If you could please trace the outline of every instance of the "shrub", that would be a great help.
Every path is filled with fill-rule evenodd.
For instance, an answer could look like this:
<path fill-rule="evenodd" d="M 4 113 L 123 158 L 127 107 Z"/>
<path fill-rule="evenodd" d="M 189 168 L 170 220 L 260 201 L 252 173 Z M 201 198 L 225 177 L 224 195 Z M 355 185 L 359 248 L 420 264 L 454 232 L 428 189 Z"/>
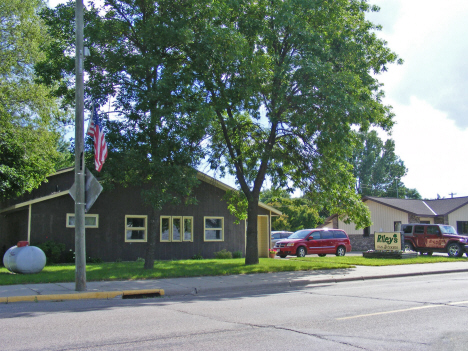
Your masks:
<path fill-rule="evenodd" d="M 139 256 L 136 260 L 136 262 L 141 263 L 145 263 L 145 259 L 140 257 Z"/>
<path fill-rule="evenodd" d="M 241 253 L 243 252 L 239 250 L 234 252 L 233 251 L 232 256 L 234 258 L 242 258 L 243 253 Z"/>
<path fill-rule="evenodd" d="M 227 249 L 223 249 L 223 250 L 214 253 L 216 259 L 228 259 L 232 258 L 232 254 L 231 252 L 226 250 Z"/>
<path fill-rule="evenodd" d="M 75 253 L 71 248 L 70 250 L 63 253 L 62 252 L 63 262 L 66 263 L 74 263 L 75 261 Z"/>
<path fill-rule="evenodd" d="M 196 254 L 191 258 L 194 260 L 201 260 L 204 258 L 200 255 L 202 254 Z"/>
<path fill-rule="evenodd" d="M 45 253 L 47 260 L 47 264 L 58 263 L 64 262 L 65 246 L 63 243 L 57 243 L 53 240 L 49 240 L 36 246 L 39 248 Z"/>
<path fill-rule="evenodd" d="M 87 261 L 87 263 L 101 263 L 104 261 L 101 258 L 97 257 L 98 258 L 93 258 L 89 257 Z"/>

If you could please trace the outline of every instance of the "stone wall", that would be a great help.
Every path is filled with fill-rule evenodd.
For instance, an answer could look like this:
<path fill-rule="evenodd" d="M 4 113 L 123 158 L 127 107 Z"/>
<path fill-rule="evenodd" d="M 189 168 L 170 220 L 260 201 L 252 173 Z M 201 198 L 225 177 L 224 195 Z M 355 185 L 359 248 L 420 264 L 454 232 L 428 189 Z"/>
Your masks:
<path fill-rule="evenodd" d="M 408 214 L 408 223 L 420 223 L 420 217 L 413 214 Z"/>
<path fill-rule="evenodd" d="M 375 248 L 374 243 L 374 234 L 370 234 L 370 236 L 365 237 L 361 234 L 349 234 L 349 236 L 352 248 L 352 251 L 363 251 L 372 250 Z"/>

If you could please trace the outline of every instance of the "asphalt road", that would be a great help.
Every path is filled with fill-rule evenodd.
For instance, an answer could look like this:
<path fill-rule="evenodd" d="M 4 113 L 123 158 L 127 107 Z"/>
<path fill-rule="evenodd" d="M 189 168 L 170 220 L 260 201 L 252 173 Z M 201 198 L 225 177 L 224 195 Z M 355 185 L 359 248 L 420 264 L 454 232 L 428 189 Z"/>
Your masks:
<path fill-rule="evenodd" d="M 468 337 L 465 332 L 468 321 L 468 275 L 464 273 L 401 278 L 311 286 L 291 289 L 271 289 L 245 293 L 236 290 L 228 294 L 177 298 L 161 298 L 141 300 L 100 300 L 5 304 L 0 306 L 0 344 L 2 350 L 273 350 L 468 350 Z"/>

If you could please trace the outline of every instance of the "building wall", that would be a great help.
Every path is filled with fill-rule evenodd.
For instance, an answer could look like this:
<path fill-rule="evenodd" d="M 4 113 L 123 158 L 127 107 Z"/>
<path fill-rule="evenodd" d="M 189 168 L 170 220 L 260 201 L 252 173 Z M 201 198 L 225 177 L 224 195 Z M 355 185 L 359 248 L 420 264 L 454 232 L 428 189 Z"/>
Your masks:
<path fill-rule="evenodd" d="M 148 246 L 147 242 L 125 242 L 125 215 L 147 215 L 147 239 L 150 235 L 150 231 L 154 231 L 156 237 L 155 258 L 164 260 L 190 258 L 197 254 L 205 258 L 214 257 L 214 253 L 223 249 L 233 252 L 240 251 L 245 255 L 245 239 L 246 226 L 245 221 L 235 224 L 236 218 L 231 215 L 223 198 L 225 191 L 205 182 L 201 182 L 195 193 L 198 203 L 194 205 L 166 205 L 162 211 L 154 212 L 151 207 L 146 206 L 141 199 L 141 188 L 129 188 L 118 187 L 111 191 L 106 191 L 101 194 L 88 213 L 98 215 L 99 224 L 98 228 L 86 228 L 86 249 L 87 257 L 99 258 L 105 261 L 126 260 L 135 260 L 139 257 L 145 257 L 145 253 Z M 74 250 L 75 242 L 75 229 L 66 227 L 67 213 L 74 214 L 74 201 L 67 193 L 66 195 L 35 203 L 31 205 L 31 234 L 30 241 L 31 245 L 37 245 L 49 240 L 65 244 L 67 250 Z M 184 216 L 193 217 L 193 242 L 160 242 L 160 216 Z M 9 213 L 3 216 L 7 221 L 0 226 L 2 235 L 5 239 L 8 232 L 15 244 L 18 239 L 26 240 L 28 224 L 28 211 L 26 206 L 25 210 Z M 224 241 L 209 242 L 204 240 L 204 217 L 224 217 Z M 268 210 L 259 208 L 259 215 L 271 215 Z M 14 226 L 15 231 L 7 229 Z"/>
<path fill-rule="evenodd" d="M 29 210 L 27 206 L 26 208 L 10 213 L 8 217 L 4 214 L 0 214 L 0 252 L 2 261 L 5 253 L 9 248 L 16 245 L 18 241 L 28 241 L 28 214 Z"/>
<path fill-rule="evenodd" d="M 371 236 L 365 237 L 361 234 L 356 234 L 354 235 L 349 235 L 350 240 L 352 248 L 352 251 L 364 251 L 373 250 L 375 249 L 374 234 L 369 235 Z"/>
<path fill-rule="evenodd" d="M 382 205 L 376 202 L 369 200 L 365 202 L 371 212 L 371 218 L 372 224 L 370 228 L 370 233 L 372 234 L 376 232 L 393 232 L 394 228 L 394 221 L 401 221 L 401 223 L 408 223 L 408 214 L 405 212 L 397 210 L 387 206 Z M 345 230 L 349 234 L 363 234 L 363 229 L 357 229 L 354 223 L 347 224 L 340 220 L 338 222 L 338 228 Z"/>
<path fill-rule="evenodd" d="M 456 210 L 448 215 L 448 221 L 446 224 L 453 226 L 456 230 L 457 226 L 457 221 L 468 221 L 468 205 L 460 208 Z"/>
<path fill-rule="evenodd" d="M 430 222 L 428 223 L 430 224 L 434 224 L 434 218 L 432 217 L 419 217 L 419 219 L 418 223 Z"/>
<path fill-rule="evenodd" d="M 52 175 L 47 177 L 45 182 L 43 182 L 39 188 L 35 189 L 28 193 L 26 193 L 20 197 L 16 198 L 8 199 L 2 202 L 0 207 L 3 209 L 18 203 L 20 203 L 32 200 L 70 189 L 74 182 L 74 174 L 73 170 L 60 173 Z"/>

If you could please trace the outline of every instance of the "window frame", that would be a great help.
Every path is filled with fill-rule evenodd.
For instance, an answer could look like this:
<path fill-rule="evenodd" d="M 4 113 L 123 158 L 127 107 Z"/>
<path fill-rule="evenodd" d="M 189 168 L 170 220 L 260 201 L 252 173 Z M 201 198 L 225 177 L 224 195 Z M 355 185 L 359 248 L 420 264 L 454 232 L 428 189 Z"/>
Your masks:
<path fill-rule="evenodd" d="M 194 224 L 193 216 L 183 216 L 182 218 L 183 226 L 182 241 L 185 242 L 193 242 L 194 232 L 193 234 Z M 190 220 L 190 240 L 186 240 L 185 237 L 185 227 L 186 229 L 185 220 L 188 219 Z"/>
<path fill-rule="evenodd" d="M 203 234 L 204 232 L 204 241 L 207 242 L 223 242 L 224 240 L 224 217 L 216 216 L 204 216 L 204 226 L 203 224 L 204 229 Z M 221 239 L 207 239 L 206 234 L 207 230 L 220 230 L 221 232 Z M 207 228 L 206 225 L 206 220 L 208 219 L 220 219 L 221 221 L 221 227 L 211 228 Z"/>
<path fill-rule="evenodd" d="M 193 242 L 193 237 L 194 235 L 193 230 L 194 226 L 193 221 L 193 216 L 176 216 L 160 215 L 160 242 L 165 243 L 173 242 L 177 243 L 184 242 Z M 174 240 L 173 231 L 173 219 L 179 219 L 181 223 L 181 234 L 179 240 Z M 169 221 L 169 236 L 167 240 L 162 237 L 163 232 L 162 229 L 163 220 L 166 219 Z M 185 219 L 190 219 L 191 223 L 190 231 L 191 235 L 190 241 L 185 239 Z"/>
<path fill-rule="evenodd" d="M 460 234 L 468 234 L 468 225 L 468 221 L 456 221 L 457 228 L 456 229 L 457 233 Z M 459 230 L 460 227 L 462 230 Z M 465 229 L 467 229 L 467 230 L 463 230 Z"/>
<path fill-rule="evenodd" d="M 85 224 L 85 228 L 99 228 L 99 215 L 97 214 L 85 214 L 85 221 L 87 217 L 88 218 L 95 218 L 96 220 L 96 224 L 94 225 L 86 225 L 86 222 Z M 75 228 L 75 227 L 74 223 L 73 225 L 69 224 L 69 221 L 71 217 L 75 217 L 75 213 L 67 213 L 66 216 L 66 228 Z"/>
<path fill-rule="evenodd" d="M 160 216 L 160 242 L 171 242 L 172 240 L 172 236 L 171 232 L 172 223 L 171 216 L 167 216 L 164 215 Z M 162 228 L 163 220 L 163 219 L 167 219 L 169 220 L 168 231 L 169 231 L 167 240 L 162 238 L 163 232 Z"/>
<path fill-rule="evenodd" d="M 170 236 L 172 240 L 170 241 L 173 242 L 182 242 L 183 234 L 183 229 L 184 231 L 183 224 L 183 217 L 181 216 L 172 216 L 170 221 L 171 225 Z M 180 220 L 179 235 L 179 240 L 175 240 L 174 237 L 174 219 L 176 219 Z"/>
<path fill-rule="evenodd" d="M 147 215 L 125 215 L 125 219 L 124 226 L 125 231 L 124 234 L 125 242 L 147 242 L 148 234 L 148 224 Z M 130 218 L 143 218 L 145 226 L 143 227 L 128 227 L 127 224 L 127 219 Z M 128 230 L 137 231 L 143 230 L 144 232 L 144 239 L 128 239 L 127 236 L 127 232 Z"/>

